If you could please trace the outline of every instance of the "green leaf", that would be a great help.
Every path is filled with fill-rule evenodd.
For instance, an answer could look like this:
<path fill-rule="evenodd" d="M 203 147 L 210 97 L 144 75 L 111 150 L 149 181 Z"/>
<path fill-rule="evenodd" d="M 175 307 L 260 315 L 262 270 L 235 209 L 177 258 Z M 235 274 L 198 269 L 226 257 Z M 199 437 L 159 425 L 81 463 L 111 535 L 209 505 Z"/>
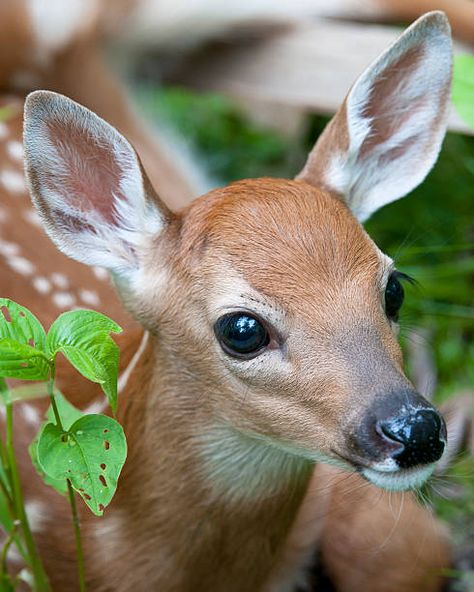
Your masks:
<path fill-rule="evenodd" d="M 119 349 L 110 336 L 110 332 L 118 333 L 122 331 L 118 325 L 106 316 L 94 311 L 84 310 L 77 310 L 64 313 L 58 317 L 51 327 L 46 340 L 46 346 L 49 357 L 54 358 L 58 352 L 62 352 L 65 356 L 80 373 L 90 380 L 100 384 L 107 397 L 112 410 L 116 413 L 117 401 L 117 383 L 119 356 Z"/>
<path fill-rule="evenodd" d="M 77 420 L 66 433 L 52 423 L 47 424 L 40 435 L 37 451 L 39 464 L 48 477 L 55 479 L 69 479 L 73 487 L 82 497 L 90 509 L 97 515 L 101 515 L 112 499 L 116 489 L 118 478 L 126 458 L 127 449 L 125 436 L 121 425 L 111 418 L 103 415 L 87 415 Z"/>
<path fill-rule="evenodd" d="M 9 338 L 2 338 L 0 341 L 0 377 L 16 378 L 26 380 L 39 380 L 43 381 L 48 379 L 50 370 L 49 362 L 45 355 L 37 349 L 28 345 L 24 345 L 13 339 Z"/>
<path fill-rule="evenodd" d="M 0 490 L 0 524 L 5 533 L 11 533 L 13 529 L 13 519 L 10 514 L 7 498 L 5 496 L 4 492 Z"/>
<path fill-rule="evenodd" d="M 452 97 L 455 108 L 461 118 L 469 125 L 474 128 L 474 56 L 468 55 L 457 55 L 454 61 L 453 82 Z"/>
<path fill-rule="evenodd" d="M 0 338 L 9 338 L 17 341 L 21 344 L 30 346 L 44 352 L 46 336 L 44 329 L 38 319 L 26 308 L 8 299 L 0 298 Z"/>
<path fill-rule="evenodd" d="M 34 440 L 31 443 L 29 447 L 29 453 L 33 464 L 36 470 L 46 484 L 52 487 L 62 495 L 67 495 L 67 484 L 64 478 L 58 479 L 52 478 L 45 473 L 38 461 L 38 456 L 37 449 L 39 439 L 44 428 L 47 423 L 55 423 L 55 416 L 51 404 L 46 413 L 47 422 L 43 423 L 41 428 Z M 83 417 L 82 412 L 71 404 L 58 390 L 54 395 L 57 408 L 64 428 L 68 430 L 74 422 Z"/>
<path fill-rule="evenodd" d="M 38 445 L 39 437 L 42 432 L 40 432 L 34 440 L 30 444 L 28 448 L 29 454 L 33 465 L 36 471 L 40 476 L 45 484 L 51 487 L 55 490 L 62 495 L 67 495 L 67 481 L 63 478 L 58 479 L 50 477 L 44 470 L 39 462 L 38 457 Z M 54 425 L 49 423 L 47 425 Z"/>
<path fill-rule="evenodd" d="M 99 343 L 103 337 L 108 338 L 109 333 L 119 333 L 123 330 L 116 323 L 104 315 L 95 311 L 87 310 L 75 310 L 63 313 L 54 321 L 48 333 L 46 344 L 46 348 L 49 356 L 54 356 L 59 349 L 64 345 L 79 346 L 85 342 L 87 344 L 91 341 Z"/>
<path fill-rule="evenodd" d="M 11 516 L 7 500 L 4 493 L 0 489 L 0 525 L 5 534 L 11 534 L 14 530 L 14 522 Z M 14 535 L 14 542 L 17 549 L 24 559 L 28 562 L 28 557 L 25 549 L 23 544 L 18 535 Z"/>
<path fill-rule="evenodd" d="M 0 376 L 28 380 L 47 380 L 49 373 L 49 366 L 48 361 L 44 353 L 46 337 L 44 330 L 37 318 L 25 308 L 8 299 L 0 298 Z"/>
<path fill-rule="evenodd" d="M 6 573 L 2 572 L 1 574 L 0 572 L 0 592 L 14 592 L 15 589 L 11 580 L 10 576 Z"/>
<path fill-rule="evenodd" d="M 0 396 L 4 404 L 11 402 L 11 394 L 6 382 L 3 377 L 0 377 Z"/>

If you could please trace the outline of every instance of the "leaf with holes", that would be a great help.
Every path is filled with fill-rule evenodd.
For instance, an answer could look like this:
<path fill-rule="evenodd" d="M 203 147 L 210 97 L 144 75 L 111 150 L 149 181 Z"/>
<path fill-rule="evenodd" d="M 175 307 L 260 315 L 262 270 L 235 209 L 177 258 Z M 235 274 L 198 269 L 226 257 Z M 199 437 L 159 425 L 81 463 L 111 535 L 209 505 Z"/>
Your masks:
<path fill-rule="evenodd" d="M 8 299 L 0 298 L 0 376 L 28 380 L 47 380 L 49 373 L 49 362 L 44 352 L 46 339 L 45 331 L 36 317 L 25 308 Z"/>
<path fill-rule="evenodd" d="M 455 57 L 453 73 L 453 80 L 452 99 L 456 110 L 463 120 L 474 129 L 474 56 L 468 55 L 459 55 Z"/>
<path fill-rule="evenodd" d="M 51 404 L 47 411 L 46 416 L 48 421 L 43 424 L 35 439 L 31 443 L 29 447 L 29 453 L 33 464 L 36 470 L 46 484 L 52 487 L 58 492 L 63 495 L 67 495 L 67 484 L 65 478 L 56 479 L 51 477 L 46 474 L 39 463 L 37 449 L 40 436 L 42 431 L 47 423 L 55 423 L 55 416 Z M 67 431 L 74 422 L 83 417 L 82 412 L 71 404 L 58 390 L 54 395 L 56 404 L 61 420 L 63 426 Z"/>
<path fill-rule="evenodd" d="M 90 509 L 97 515 L 101 515 L 112 499 L 116 489 L 118 478 L 126 458 L 127 448 L 125 436 L 122 427 L 112 418 L 102 415 L 86 415 L 75 422 L 66 433 L 57 426 L 48 422 L 41 433 L 37 448 L 38 462 L 45 474 L 54 479 L 69 479 L 73 487 L 82 497 Z"/>
<path fill-rule="evenodd" d="M 40 322 L 29 310 L 14 302 L 8 299 L 0 298 L 0 338 L 8 338 L 17 341 L 21 344 L 30 346 L 44 352 L 45 348 L 46 334 Z"/>
<path fill-rule="evenodd" d="M 77 310 L 64 313 L 58 317 L 51 327 L 46 340 L 46 348 L 49 356 L 54 359 L 58 352 L 62 352 L 75 368 L 88 379 L 99 384 L 106 395 L 112 410 L 116 412 L 117 402 L 117 381 L 119 358 L 119 349 L 108 333 L 120 333 L 121 329 L 118 325 L 106 316 L 94 311 L 86 310 Z"/>
<path fill-rule="evenodd" d="M 48 380 L 50 369 L 49 362 L 44 353 L 35 348 L 28 345 L 24 345 L 13 339 L 9 338 L 2 338 L 0 341 L 0 377 L 15 378 L 26 380 L 39 380 L 43 381 Z"/>

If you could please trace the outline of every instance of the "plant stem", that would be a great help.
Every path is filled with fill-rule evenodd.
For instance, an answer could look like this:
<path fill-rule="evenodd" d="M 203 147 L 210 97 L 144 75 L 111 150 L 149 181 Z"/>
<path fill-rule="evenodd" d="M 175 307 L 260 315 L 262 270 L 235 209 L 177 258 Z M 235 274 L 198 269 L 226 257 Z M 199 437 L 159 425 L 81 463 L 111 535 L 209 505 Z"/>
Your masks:
<path fill-rule="evenodd" d="M 17 519 L 20 521 L 24 539 L 33 572 L 36 585 L 39 592 L 50 592 L 51 589 L 34 541 L 24 507 L 24 501 L 13 444 L 13 410 L 11 402 L 7 400 L 6 405 L 6 450 L 11 476 L 11 484 L 14 501 L 14 506 Z"/>
<path fill-rule="evenodd" d="M 47 386 L 48 393 L 55 418 L 56 424 L 63 432 L 64 430 L 56 402 L 54 394 L 54 383 L 55 371 L 54 366 L 51 371 L 50 378 L 48 381 Z"/>
<path fill-rule="evenodd" d="M 1 553 L 1 558 L 0 562 L 1 566 L 1 573 L 7 574 L 7 559 L 8 551 L 11 545 L 15 539 L 16 530 L 18 523 L 14 522 L 12 530 L 9 534 L 3 546 Z"/>
<path fill-rule="evenodd" d="M 75 534 L 76 546 L 76 550 L 78 571 L 80 590 L 80 592 L 86 592 L 85 577 L 84 560 L 79 520 L 76 503 L 75 494 L 69 479 L 67 480 L 69 500 L 71 507 Z"/>
<path fill-rule="evenodd" d="M 84 559 L 81 536 L 79 519 L 74 491 L 71 483 L 69 479 L 67 479 L 68 495 L 71 508 L 75 537 L 77 562 L 80 592 L 85 592 L 86 590 L 85 580 Z M 56 424 L 63 432 L 65 432 L 55 398 L 54 393 L 54 386 L 55 368 L 53 365 L 49 380 L 47 384 L 47 388 L 55 418 Z"/>

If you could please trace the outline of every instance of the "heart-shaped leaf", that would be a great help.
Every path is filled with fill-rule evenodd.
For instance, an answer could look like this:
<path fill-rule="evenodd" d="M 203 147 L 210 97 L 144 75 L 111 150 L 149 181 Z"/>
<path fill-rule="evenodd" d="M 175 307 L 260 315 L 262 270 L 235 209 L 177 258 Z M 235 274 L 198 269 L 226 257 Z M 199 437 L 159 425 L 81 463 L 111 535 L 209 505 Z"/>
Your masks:
<path fill-rule="evenodd" d="M 57 479 L 53 478 L 46 474 L 39 463 L 37 450 L 39 438 L 44 427 L 48 422 L 55 423 L 55 417 L 51 404 L 46 414 L 47 420 L 43 425 L 36 437 L 31 443 L 29 447 L 29 453 L 33 464 L 36 470 L 46 484 L 52 487 L 62 495 L 67 495 L 67 484 L 64 478 Z M 56 404 L 64 429 L 68 430 L 72 424 L 83 416 L 82 412 L 71 404 L 58 390 L 54 395 Z"/>
<path fill-rule="evenodd" d="M 121 332 L 121 328 L 109 318 L 97 312 L 88 310 L 77 310 L 64 313 L 58 317 L 51 327 L 47 337 L 46 348 L 49 356 L 53 359 L 60 350 L 75 368 L 88 379 L 100 384 L 107 397 L 112 410 L 116 412 L 117 402 L 117 381 L 119 357 L 119 349 L 108 333 L 112 332 L 117 333 Z"/>
<path fill-rule="evenodd" d="M 126 458 L 127 449 L 125 436 L 122 427 L 112 418 L 102 415 L 88 415 L 80 418 L 65 432 L 50 422 L 44 427 L 39 439 L 37 450 L 38 463 L 45 474 L 54 479 L 69 479 L 73 487 L 82 497 L 91 510 L 97 515 L 101 515 L 112 499 L 116 489 L 118 478 Z"/>

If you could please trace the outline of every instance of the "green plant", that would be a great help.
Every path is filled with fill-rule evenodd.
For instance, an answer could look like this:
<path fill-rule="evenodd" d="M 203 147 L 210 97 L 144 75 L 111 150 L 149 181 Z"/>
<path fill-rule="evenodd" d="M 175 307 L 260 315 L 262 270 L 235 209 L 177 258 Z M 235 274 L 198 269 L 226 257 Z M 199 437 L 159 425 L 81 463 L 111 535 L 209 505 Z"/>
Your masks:
<path fill-rule="evenodd" d="M 11 577 L 7 570 L 7 558 L 10 547 L 15 545 L 31 571 L 34 589 L 42 592 L 51 590 L 36 547 L 27 518 L 13 444 L 13 401 L 22 399 L 27 389 L 8 389 L 5 378 L 45 382 L 44 394 L 50 398 L 50 407 L 40 431 L 30 447 L 30 454 L 34 465 L 47 484 L 69 498 L 75 533 L 80 590 L 86 590 L 80 528 L 76 504 L 77 492 L 94 514 L 101 516 L 116 491 L 117 481 L 126 458 L 127 448 L 123 429 L 115 419 L 104 415 L 85 415 L 69 403 L 55 387 L 56 358 L 61 352 L 82 375 L 101 386 L 115 415 L 117 408 L 117 381 L 119 349 L 109 334 L 122 331 L 119 326 L 102 314 L 87 310 L 76 310 L 61 314 L 52 325 L 47 334 L 38 319 L 27 309 L 8 299 L 0 299 L 0 394 L 6 409 L 6 440 L 0 442 L 0 522 L 8 535 L 1 554 L 0 575 L 0 590 L 14 590 L 18 578 Z"/>

